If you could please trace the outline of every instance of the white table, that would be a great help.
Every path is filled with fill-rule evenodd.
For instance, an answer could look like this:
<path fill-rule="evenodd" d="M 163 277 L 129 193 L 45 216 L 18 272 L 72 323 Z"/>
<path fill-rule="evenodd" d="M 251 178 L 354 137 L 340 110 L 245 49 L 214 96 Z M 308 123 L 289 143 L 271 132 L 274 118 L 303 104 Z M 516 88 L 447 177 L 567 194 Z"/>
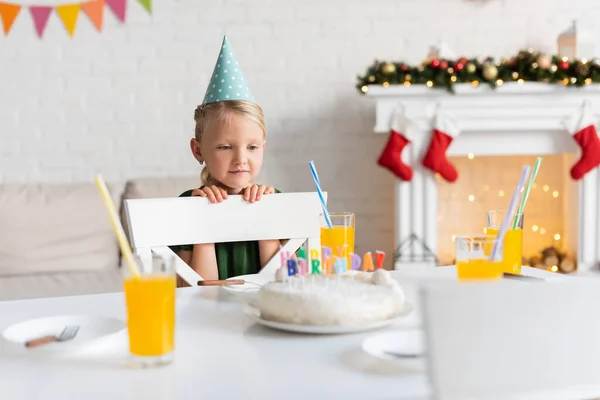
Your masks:
<path fill-rule="evenodd" d="M 311 336 L 282 333 L 257 325 L 243 313 L 244 300 L 219 288 L 178 288 L 176 345 L 175 362 L 169 366 L 155 369 L 135 370 L 126 366 L 127 340 L 125 332 L 107 345 L 106 351 L 67 357 L 29 356 L 23 351 L 14 352 L 4 344 L 0 344 L 0 398 L 13 400 L 30 399 L 162 399 L 275 398 L 429 399 L 430 391 L 425 374 L 397 370 L 363 353 L 360 348 L 363 339 L 380 331 L 349 335 Z M 67 314 L 110 316 L 125 319 L 124 299 L 122 293 L 111 294 L 0 302 L 0 330 L 13 323 L 31 318 Z M 416 301 L 408 275 L 417 280 L 438 277 L 452 279 L 452 267 L 437 268 L 431 276 L 413 271 L 397 271 L 393 274 L 408 287 L 407 294 L 411 301 Z M 391 329 L 401 329 L 417 325 L 420 319 L 417 313 Z M 524 274 L 548 277 L 550 273 L 525 270 Z"/>

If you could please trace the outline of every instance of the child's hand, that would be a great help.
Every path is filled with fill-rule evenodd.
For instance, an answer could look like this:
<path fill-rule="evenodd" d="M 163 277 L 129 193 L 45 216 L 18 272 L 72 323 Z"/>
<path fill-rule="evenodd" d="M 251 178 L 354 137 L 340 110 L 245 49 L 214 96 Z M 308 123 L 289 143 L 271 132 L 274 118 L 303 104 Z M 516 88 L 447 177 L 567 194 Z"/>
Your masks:
<path fill-rule="evenodd" d="M 243 192 L 243 196 L 244 200 L 252 203 L 256 201 L 260 200 L 262 195 L 274 194 L 274 187 L 270 186 L 266 186 L 263 184 L 259 185 L 253 184 L 253 185 L 246 187 Z"/>
<path fill-rule="evenodd" d="M 210 186 L 206 186 L 201 189 L 194 189 L 192 192 L 192 196 L 207 197 L 211 203 L 219 203 L 228 198 L 226 190 L 215 185 Z"/>

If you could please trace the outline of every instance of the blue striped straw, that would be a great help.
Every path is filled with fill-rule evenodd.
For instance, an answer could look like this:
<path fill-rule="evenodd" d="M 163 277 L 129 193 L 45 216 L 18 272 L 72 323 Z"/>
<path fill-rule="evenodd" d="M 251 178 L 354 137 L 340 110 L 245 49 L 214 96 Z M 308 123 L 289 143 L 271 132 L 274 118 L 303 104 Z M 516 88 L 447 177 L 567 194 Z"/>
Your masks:
<path fill-rule="evenodd" d="M 323 196 L 322 190 L 313 159 L 309 163 L 310 168 L 317 191 L 321 204 L 326 222 L 330 230 L 332 227 L 331 219 Z"/>
<path fill-rule="evenodd" d="M 531 168 L 527 165 L 525 165 L 522 170 L 522 172 L 519 181 L 511 199 L 508 209 L 499 231 L 490 256 L 490 261 L 495 261 L 497 257 L 498 250 L 501 248 L 513 214 L 515 213 L 519 198 L 525 186 L 525 184 Z"/>

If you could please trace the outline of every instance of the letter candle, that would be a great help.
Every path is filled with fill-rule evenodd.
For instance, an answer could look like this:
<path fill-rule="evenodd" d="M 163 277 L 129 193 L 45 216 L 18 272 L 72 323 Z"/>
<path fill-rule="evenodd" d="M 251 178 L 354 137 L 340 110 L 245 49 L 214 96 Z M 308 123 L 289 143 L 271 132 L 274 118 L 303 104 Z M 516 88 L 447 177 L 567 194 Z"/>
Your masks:
<path fill-rule="evenodd" d="M 319 251 L 313 248 L 310 252 L 311 266 L 311 274 L 317 274 L 321 273 L 320 268 L 321 268 L 321 264 L 319 256 Z"/>
<path fill-rule="evenodd" d="M 322 248 L 322 256 L 323 260 L 328 259 L 332 256 L 332 249 L 328 247 L 324 246 Z"/>
<path fill-rule="evenodd" d="M 281 262 L 281 266 L 286 266 L 287 264 L 287 262 L 290 258 L 290 253 L 287 251 L 282 251 L 280 252 Z"/>
<path fill-rule="evenodd" d="M 306 261 L 304 258 L 299 258 L 298 261 L 298 267 L 299 271 L 302 276 L 306 275 L 308 272 Z"/>
<path fill-rule="evenodd" d="M 383 264 L 385 257 L 385 252 L 377 250 L 375 255 L 377 267 L 377 269 L 381 269 L 383 268 Z"/>
<path fill-rule="evenodd" d="M 350 265 L 352 270 L 359 270 L 361 266 L 361 258 L 358 254 L 352 253 L 351 252 L 350 261 L 351 261 L 351 265 Z"/>
<path fill-rule="evenodd" d="M 374 266 L 371 252 L 368 252 L 364 254 L 363 261 L 363 271 L 372 271 L 374 270 Z"/>
<path fill-rule="evenodd" d="M 335 267 L 337 278 L 339 279 L 345 270 L 347 270 L 346 261 L 345 257 L 336 257 L 335 260 Z"/>
<path fill-rule="evenodd" d="M 297 269 L 297 265 L 296 260 L 292 259 L 288 259 L 287 262 L 288 272 L 288 276 L 291 276 L 289 277 L 296 275 L 298 271 Z"/>

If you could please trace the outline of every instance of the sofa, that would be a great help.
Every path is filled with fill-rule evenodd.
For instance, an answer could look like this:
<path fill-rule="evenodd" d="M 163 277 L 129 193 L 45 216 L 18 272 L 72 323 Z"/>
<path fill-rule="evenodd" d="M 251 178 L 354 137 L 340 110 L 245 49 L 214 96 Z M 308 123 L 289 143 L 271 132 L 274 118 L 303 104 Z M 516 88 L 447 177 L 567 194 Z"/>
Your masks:
<path fill-rule="evenodd" d="M 66 184 L 0 184 L 0 301 L 113 292 L 122 291 L 121 261 L 120 251 L 110 224 L 104 204 L 94 183 L 90 182 Z M 115 203 L 120 206 L 123 226 L 127 230 L 123 209 L 123 199 L 136 198 L 176 197 L 185 190 L 199 186 L 200 179 L 198 175 L 166 178 L 140 178 L 121 183 L 106 182 Z"/>

